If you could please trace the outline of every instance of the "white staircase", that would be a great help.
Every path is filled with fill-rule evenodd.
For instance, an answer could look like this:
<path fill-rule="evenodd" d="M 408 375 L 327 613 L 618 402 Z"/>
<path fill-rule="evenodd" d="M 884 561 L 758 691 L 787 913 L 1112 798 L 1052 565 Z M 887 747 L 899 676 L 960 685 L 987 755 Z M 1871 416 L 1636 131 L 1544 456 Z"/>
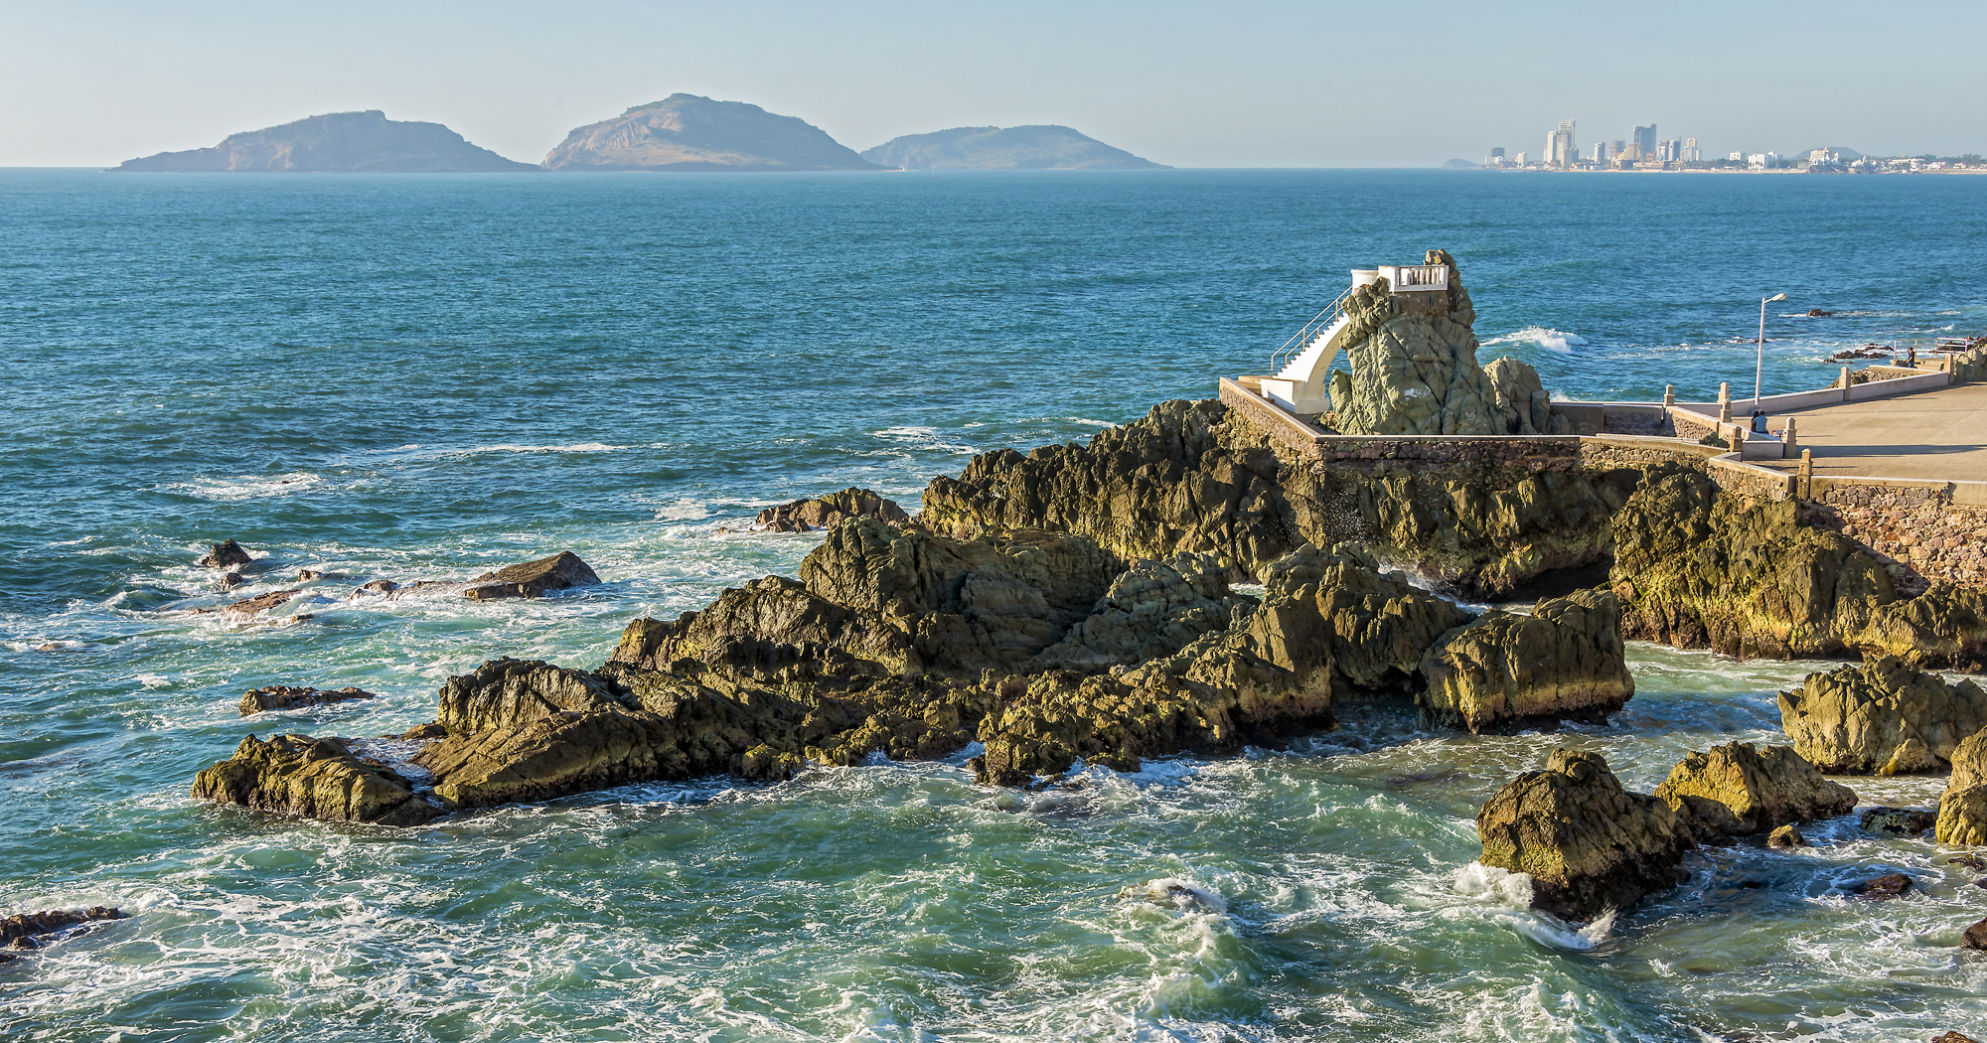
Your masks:
<path fill-rule="evenodd" d="M 1340 349 L 1339 337 L 1351 320 L 1344 307 L 1351 294 L 1350 289 L 1323 310 L 1272 355 L 1273 376 L 1261 378 L 1261 394 L 1292 414 L 1315 414 L 1329 409 L 1329 398 L 1325 383 Z"/>

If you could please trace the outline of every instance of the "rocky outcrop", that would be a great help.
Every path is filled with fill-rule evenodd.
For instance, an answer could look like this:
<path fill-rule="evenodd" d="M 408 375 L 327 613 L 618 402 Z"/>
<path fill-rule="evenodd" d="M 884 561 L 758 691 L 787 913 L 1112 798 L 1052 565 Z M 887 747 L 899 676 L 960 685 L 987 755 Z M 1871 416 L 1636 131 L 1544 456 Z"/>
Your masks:
<path fill-rule="evenodd" d="M 563 551 L 552 556 L 486 573 L 475 578 L 462 594 L 469 599 L 482 601 L 517 598 L 539 598 L 549 592 L 599 584 L 601 580 L 586 563 L 570 551 Z"/>
<path fill-rule="evenodd" d="M 1390 564 L 1408 567 L 1474 596 L 1499 597 L 1546 573 L 1605 562 L 1611 545 L 1610 520 L 1643 478 L 1637 469 L 1535 471 L 1468 464 L 1368 471 L 1280 455 L 1254 427 L 1217 402 L 1164 402 L 1137 422 L 1100 432 L 1086 445 L 1045 446 L 1026 454 L 1005 450 L 977 456 L 958 478 L 936 477 L 925 490 L 921 523 L 959 538 L 1034 527 L 1081 534 L 1128 558 L 1166 558 L 1182 551 L 1212 555 L 1225 566 L 1250 576 L 1305 543 L 1323 547 L 1355 542 Z"/>
<path fill-rule="evenodd" d="M 1672 770 L 1655 794 L 1685 818 L 1699 843 L 1716 843 L 1735 837 L 1772 831 L 1781 826 L 1844 815 L 1855 807 L 1857 797 L 1849 788 L 1828 780 L 1792 748 L 1735 742 L 1687 755 Z"/>
<path fill-rule="evenodd" d="M 374 694 L 355 687 L 327 690 L 310 687 L 275 685 L 253 689 L 244 694 L 239 704 L 240 715 L 245 717 L 263 712 L 292 709 L 376 698 Z"/>
<path fill-rule="evenodd" d="M 817 498 L 796 500 L 760 511 L 751 527 L 752 530 L 788 533 L 832 528 L 841 521 L 861 517 L 873 517 L 892 525 L 905 525 L 910 519 L 899 505 L 868 489 L 851 487 Z"/>
<path fill-rule="evenodd" d="M 1828 772 L 1888 775 L 1943 771 L 1962 739 L 1987 727 L 1987 692 L 1969 680 L 1951 685 L 1936 675 L 1912 668 L 1896 657 L 1886 656 L 1858 665 L 1810 675 L 1800 689 L 1781 693 L 1778 700 L 1783 728 L 1802 756 Z"/>
<path fill-rule="evenodd" d="M 1940 843 L 1976 845 L 1987 844 L 1987 729 L 1975 733 L 1960 743 L 1951 756 L 1951 774 L 1939 805 L 1934 836 Z"/>
<path fill-rule="evenodd" d="M 253 558 L 232 537 L 221 542 L 212 545 L 208 554 L 199 559 L 200 566 L 230 570 L 253 567 Z"/>
<path fill-rule="evenodd" d="M 19 914 L 0 918 L 0 951 L 0 963 L 14 960 L 13 952 L 40 948 L 42 937 L 93 922 L 126 918 L 126 914 L 117 908 L 96 906 L 95 907 L 47 911 Z"/>
<path fill-rule="evenodd" d="M 1854 653 L 1898 655 L 1921 664 L 1963 665 L 1979 661 L 1987 647 L 1987 594 L 1938 586 L 1912 598 L 1899 593 L 1881 562 L 1840 533 L 1804 524 L 1797 503 L 1727 495 L 1701 472 L 1679 469 L 1652 473 L 1612 518 L 1615 558 L 1609 575 L 1624 605 L 1627 636 L 1745 657 L 1829 657 Z"/>
<path fill-rule="evenodd" d="M 1447 316 L 1397 311 L 1370 334 L 1346 344 L 1343 350 L 1352 368 L 1334 373 L 1330 384 L 1331 424 L 1341 433 L 1374 435 L 1505 434 L 1494 389 L 1475 356 L 1479 345 L 1469 325 Z M 1377 308 L 1385 297 L 1376 296 L 1366 307 Z"/>
<path fill-rule="evenodd" d="M 1505 355 L 1485 366 L 1485 374 L 1493 390 L 1502 432 L 1517 435 L 1566 434 L 1569 426 L 1563 417 L 1555 417 L 1551 412 L 1550 399 L 1535 369 L 1528 364 Z"/>
<path fill-rule="evenodd" d="M 1566 919 L 1591 920 L 1611 909 L 1625 909 L 1648 894 L 1668 889 L 1685 878 L 1680 862 L 1693 844 L 1689 826 L 1663 799 L 1626 792 L 1600 755 L 1561 748 L 1552 753 L 1544 770 L 1522 773 L 1491 797 L 1476 817 L 1484 865 L 1530 876 L 1534 906 Z"/>
<path fill-rule="evenodd" d="M 441 809 L 416 795 L 412 781 L 379 761 L 358 756 L 344 739 L 279 734 L 264 742 L 251 735 L 243 740 L 233 757 L 199 771 L 191 789 L 193 798 L 225 802 L 296 817 L 405 826 L 421 824 L 439 814 Z"/>
<path fill-rule="evenodd" d="M 217 614 L 230 623 L 244 624 L 256 622 L 272 614 L 273 610 L 283 607 L 305 592 L 300 589 L 285 589 L 265 593 L 237 601 L 227 605 L 195 609 L 196 614 Z M 311 618 L 304 614 L 292 614 L 289 618 L 296 622 Z"/>
<path fill-rule="evenodd" d="M 1861 815 L 1858 823 L 1861 831 L 1869 835 L 1898 838 L 1920 837 L 1933 829 L 1937 819 L 1936 812 L 1926 809 L 1879 806 L 1868 809 Z"/>
<path fill-rule="evenodd" d="M 1626 663 L 1618 601 L 1609 591 L 1585 590 L 1561 598 L 1540 601 L 1529 615 L 1494 610 L 1451 633 L 1426 653 L 1420 667 L 1427 680 L 1421 703 L 1438 719 L 1458 723 L 1474 732 L 1501 725 L 1543 718 L 1600 719 L 1622 707 L 1635 691 Z"/>

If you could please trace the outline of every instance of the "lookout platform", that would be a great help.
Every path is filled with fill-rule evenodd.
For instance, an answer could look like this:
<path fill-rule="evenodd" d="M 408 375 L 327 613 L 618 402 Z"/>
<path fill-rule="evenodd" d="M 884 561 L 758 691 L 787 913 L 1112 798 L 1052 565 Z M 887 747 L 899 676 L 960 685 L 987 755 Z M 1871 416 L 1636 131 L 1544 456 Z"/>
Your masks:
<path fill-rule="evenodd" d="M 1783 414 L 1795 421 L 1797 444 L 1812 453 L 1813 474 L 1820 476 L 1881 477 L 1952 481 L 1987 481 L 1987 384 L 1962 383 L 1885 398 L 1816 406 Z M 1798 458 L 1762 461 L 1778 469 L 1799 470 Z"/>

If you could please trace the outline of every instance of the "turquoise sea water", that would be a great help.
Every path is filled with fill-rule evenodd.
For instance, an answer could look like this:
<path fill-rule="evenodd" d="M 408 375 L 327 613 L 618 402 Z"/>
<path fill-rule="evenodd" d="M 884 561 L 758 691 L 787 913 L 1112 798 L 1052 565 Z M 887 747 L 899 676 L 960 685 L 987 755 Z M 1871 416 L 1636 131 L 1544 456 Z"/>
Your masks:
<path fill-rule="evenodd" d="M 1696 858 L 1689 886 L 1586 933 L 1526 912 L 1510 881 L 1473 867 L 1475 806 L 1558 738 L 1450 736 L 1375 711 L 1318 740 L 1226 761 L 1175 760 L 1037 795 L 978 789 L 957 763 L 812 770 L 781 786 L 641 786 L 399 831 L 277 821 L 190 802 L 186 783 L 248 732 L 233 703 L 258 684 L 361 685 L 383 699 L 253 726 L 371 736 L 430 719 L 441 679 L 500 653 L 597 664 L 630 617 L 699 608 L 724 586 L 795 566 L 814 540 L 738 532 L 762 505 L 857 483 L 905 500 L 980 450 L 1083 438 L 1164 398 L 1211 395 L 1217 374 L 1251 372 L 1361 267 L 1449 248 L 1477 302 L 1484 355 L 1517 354 L 1571 397 L 1748 390 L 1758 298 L 1791 293 L 1769 318 L 1768 392 L 1827 383 L 1835 347 L 1987 330 L 1987 178 L 1465 175 L 1411 172 L 1171 172 L 1147 175 L 231 177 L 0 170 L 0 913 L 103 902 L 138 915 L 0 968 L 0 1037 L 33 1040 L 823 1039 L 1892 1040 L 1987 1024 L 1987 968 L 1956 948 L 1987 896 L 1932 843 L 1859 839 L 1848 818 L 1810 831 L 1831 843 L 1794 856 L 1741 847 Z M 1572 731 L 1646 789 L 1688 748 L 1778 734 L 1771 693 L 1811 668 L 1637 648 L 1638 698 L 1608 726 Z M 354 580 L 316 584 L 307 625 L 238 627 L 189 610 L 280 587 L 306 565 L 366 578 L 456 578 L 565 547 L 594 564 L 605 585 L 534 603 L 345 600 Z M 192 559 L 230 535 L 264 557 L 254 583 L 224 597 Z M 1894 867 L 1914 874 L 1920 893 L 1891 903 L 1849 902 L 1836 885 Z M 1867 803 L 1935 801 L 1934 780 L 1852 781 Z M 1168 880 L 1206 892 L 1186 907 L 1138 896 Z"/>

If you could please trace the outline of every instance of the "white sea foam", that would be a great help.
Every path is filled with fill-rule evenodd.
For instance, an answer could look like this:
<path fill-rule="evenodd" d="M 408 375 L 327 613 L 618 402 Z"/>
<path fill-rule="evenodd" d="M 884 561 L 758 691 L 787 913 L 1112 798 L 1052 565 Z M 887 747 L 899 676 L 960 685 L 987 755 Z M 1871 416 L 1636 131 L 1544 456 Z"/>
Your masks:
<path fill-rule="evenodd" d="M 220 478 L 206 478 L 167 485 L 162 489 L 214 501 L 235 501 L 295 495 L 323 485 L 323 478 L 316 473 L 308 471 L 295 471 L 279 475 L 255 475 Z"/>
<path fill-rule="evenodd" d="M 1516 331 L 1490 338 L 1482 343 L 1484 347 L 1493 347 L 1499 345 L 1528 343 L 1547 350 L 1569 354 L 1576 348 L 1588 343 L 1587 339 L 1577 334 L 1539 326 L 1528 326 Z"/>
<path fill-rule="evenodd" d="M 923 451 L 950 453 L 954 455 L 972 455 L 978 451 L 973 446 L 946 438 L 935 427 L 916 425 L 898 425 L 871 432 L 874 437 Z"/>

